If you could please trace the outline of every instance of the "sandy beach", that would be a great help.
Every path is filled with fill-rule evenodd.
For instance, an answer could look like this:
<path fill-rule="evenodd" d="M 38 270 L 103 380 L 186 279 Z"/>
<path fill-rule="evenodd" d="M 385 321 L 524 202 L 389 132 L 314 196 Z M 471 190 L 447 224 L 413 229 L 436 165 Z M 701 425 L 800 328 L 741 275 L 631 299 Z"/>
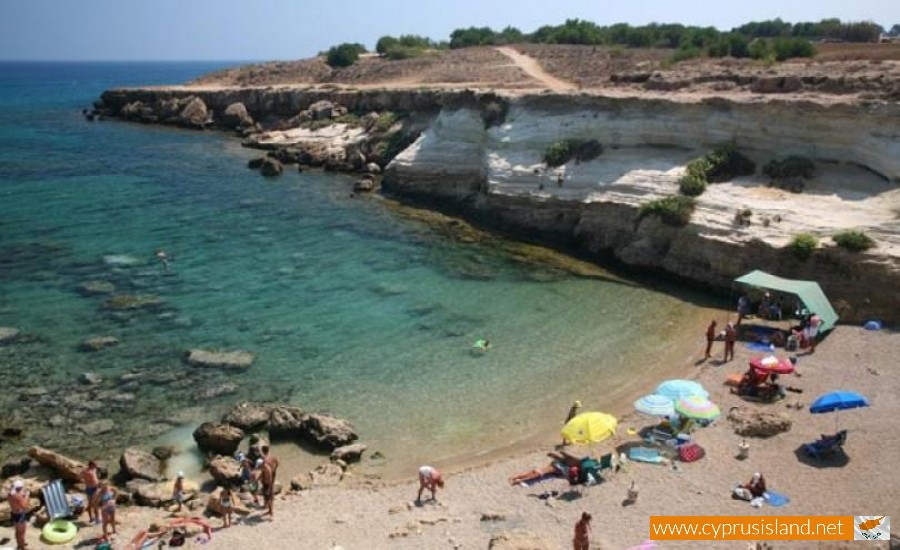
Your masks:
<path fill-rule="evenodd" d="M 786 385 L 804 390 L 774 404 L 748 403 L 731 394 L 722 382 L 728 374 L 743 372 L 753 353 L 739 343 L 735 361 L 720 365 L 723 344 L 717 343 L 712 361 L 697 363 L 696 376 L 723 410 L 723 417 L 693 436 L 708 454 L 696 463 L 679 463 L 677 471 L 668 466 L 630 463 L 626 472 L 607 473 L 602 484 L 573 492 L 564 479 L 552 479 L 528 488 L 508 485 L 510 474 L 547 464 L 546 453 L 554 448 L 554 440 L 517 458 L 498 461 L 451 474 L 437 501 L 414 506 L 417 485 L 412 471 L 407 483 L 385 484 L 349 478 L 340 486 L 278 496 L 272 522 L 255 510 L 231 529 L 217 529 L 208 547 L 285 549 L 342 547 L 346 549 L 487 548 L 493 533 L 526 532 L 545 540 L 549 548 L 570 548 L 572 528 L 583 510 L 594 514 L 592 548 L 619 549 L 636 545 L 648 537 L 649 515 L 884 515 L 900 517 L 900 479 L 890 474 L 900 456 L 900 436 L 898 432 L 900 378 L 894 373 L 900 334 L 842 326 L 834 330 L 812 355 L 800 354 L 797 374 L 782 378 Z M 835 389 L 851 389 L 869 397 L 872 407 L 840 413 L 839 424 L 850 431 L 844 460 L 837 459 L 819 464 L 797 456 L 799 446 L 835 429 L 835 414 L 816 415 L 789 406 L 798 402 L 806 406 L 819 395 Z M 724 415 L 734 405 L 783 413 L 793 420 L 792 430 L 768 439 L 749 439 L 750 455 L 744 462 L 735 458 L 739 438 Z M 764 473 L 770 487 L 792 499 L 784 508 L 756 507 L 730 497 L 729 491 L 735 482 L 746 482 L 755 470 Z M 120 509 L 121 532 L 116 539 L 121 547 L 140 529 L 169 516 L 165 511 L 134 507 Z M 627 428 L 648 425 L 651 420 L 633 413 L 621 417 L 618 441 L 608 440 L 591 449 L 598 456 L 637 438 L 627 436 Z M 747 548 L 747 542 L 661 542 L 660 548 Z M 775 542 L 775 548 L 855 548 L 854 543 Z M 636 503 L 625 506 L 627 488 L 633 479 L 640 493 Z M 75 541 L 96 537 L 99 527 L 84 528 Z M 562 494 L 557 500 L 540 500 L 536 495 L 554 489 Z M 39 530 L 31 528 L 28 539 L 37 547 Z M 284 483 L 299 472 L 285 471 L 278 473 Z M 646 394 L 660 381 L 644 380 Z M 697 358 L 702 357 L 702 340 L 697 338 Z M 0 537 L 12 536 L 10 528 L 1 528 Z M 868 548 L 888 548 L 888 543 L 873 543 Z M 217 528 L 222 522 L 214 517 L 211 521 Z"/>

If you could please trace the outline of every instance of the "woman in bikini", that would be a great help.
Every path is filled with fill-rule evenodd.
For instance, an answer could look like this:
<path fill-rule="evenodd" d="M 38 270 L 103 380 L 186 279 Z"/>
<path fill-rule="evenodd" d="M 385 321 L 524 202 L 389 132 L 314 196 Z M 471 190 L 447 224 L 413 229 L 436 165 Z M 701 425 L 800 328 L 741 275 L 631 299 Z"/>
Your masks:
<path fill-rule="evenodd" d="M 99 507 L 102 523 L 102 531 L 104 538 L 110 534 L 116 534 L 116 521 L 115 517 L 117 492 L 106 480 L 100 484 L 99 490 L 95 493 L 94 498 L 96 501 L 95 507 Z M 109 527 L 112 533 L 107 533 Z"/>
<path fill-rule="evenodd" d="M 234 504 L 234 496 L 230 485 L 225 485 L 222 490 L 219 501 L 223 517 L 223 528 L 231 526 L 232 515 Z"/>

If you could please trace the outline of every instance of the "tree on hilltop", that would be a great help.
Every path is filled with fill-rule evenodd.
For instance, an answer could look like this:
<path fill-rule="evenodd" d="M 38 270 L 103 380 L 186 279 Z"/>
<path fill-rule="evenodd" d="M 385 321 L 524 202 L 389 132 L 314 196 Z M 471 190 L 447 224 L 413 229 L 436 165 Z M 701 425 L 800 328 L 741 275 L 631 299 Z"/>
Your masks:
<path fill-rule="evenodd" d="M 342 43 L 329 49 L 326 55 L 326 61 L 328 65 L 334 68 L 347 67 L 355 63 L 358 59 L 360 54 L 367 51 L 363 45 L 358 43 Z"/>

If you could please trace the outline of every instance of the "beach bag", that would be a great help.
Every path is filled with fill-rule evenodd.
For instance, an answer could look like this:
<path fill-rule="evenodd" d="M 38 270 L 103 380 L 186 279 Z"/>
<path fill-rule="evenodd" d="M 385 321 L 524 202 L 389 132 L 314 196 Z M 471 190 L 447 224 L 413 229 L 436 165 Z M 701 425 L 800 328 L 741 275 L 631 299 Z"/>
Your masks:
<path fill-rule="evenodd" d="M 704 457 L 705 453 L 704 449 L 699 445 L 695 443 L 688 443 L 680 446 L 678 450 L 680 460 L 684 462 L 693 462 L 699 460 Z"/>

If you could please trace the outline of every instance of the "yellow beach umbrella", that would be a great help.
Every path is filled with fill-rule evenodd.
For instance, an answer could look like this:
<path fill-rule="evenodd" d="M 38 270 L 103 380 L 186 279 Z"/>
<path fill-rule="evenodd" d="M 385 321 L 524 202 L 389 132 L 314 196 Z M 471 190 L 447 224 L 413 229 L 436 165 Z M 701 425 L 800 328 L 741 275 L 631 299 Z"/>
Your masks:
<path fill-rule="evenodd" d="M 562 430 L 562 435 L 565 440 L 571 443 L 578 444 L 587 444 L 600 442 L 608 438 L 613 435 L 617 426 L 617 421 L 615 417 L 609 414 L 598 412 L 587 412 L 578 415 L 573 418 L 566 424 Z"/>

